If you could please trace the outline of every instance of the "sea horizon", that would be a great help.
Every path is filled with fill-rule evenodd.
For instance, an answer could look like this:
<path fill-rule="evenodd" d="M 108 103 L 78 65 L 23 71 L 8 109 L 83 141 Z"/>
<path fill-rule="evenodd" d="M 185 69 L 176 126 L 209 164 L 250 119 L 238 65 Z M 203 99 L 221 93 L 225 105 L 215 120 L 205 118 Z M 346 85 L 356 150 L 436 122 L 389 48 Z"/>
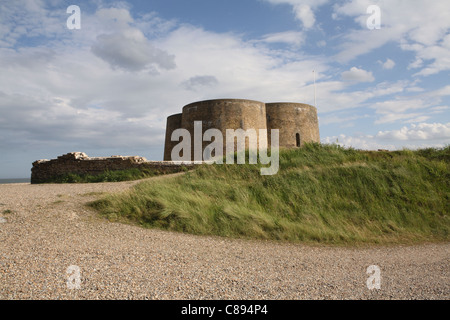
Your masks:
<path fill-rule="evenodd" d="M 4 184 L 21 183 L 30 183 L 30 178 L 10 178 L 8 179 L 0 179 L 0 184 Z"/>

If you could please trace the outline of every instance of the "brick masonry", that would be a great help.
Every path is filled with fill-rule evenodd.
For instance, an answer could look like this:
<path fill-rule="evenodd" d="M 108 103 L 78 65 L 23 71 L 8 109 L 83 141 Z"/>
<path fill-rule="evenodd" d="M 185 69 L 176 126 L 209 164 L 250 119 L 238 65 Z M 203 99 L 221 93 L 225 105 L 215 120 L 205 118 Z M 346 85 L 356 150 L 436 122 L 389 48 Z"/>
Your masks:
<path fill-rule="evenodd" d="M 317 108 L 308 104 L 279 102 L 275 103 L 265 103 L 253 100 L 239 99 L 216 99 L 191 103 L 183 107 L 182 113 L 169 116 L 167 120 L 164 155 L 164 161 L 170 161 L 173 147 L 180 142 L 171 140 L 172 132 L 179 128 L 188 130 L 193 138 L 194 134 L 194 121 L 202 121 L 202 133 L 211 128 L 220 130 L 225 137 L 226 129 L 255 129 L 258 135 L 258 129 L 267 129 L 268 135 L 268 144 L 271 140 L 270 129 L 279 129 L 279 147 L 284 148 L 300 147 L 306 142 L 320 142 Z M 203 150 L 207 145 L 211 142 L 203 142 Z M 191 160 L 194 160 L 194 154 L 192 149 L 191 154 Z M 226 145 L 222 154 L 226 154 Z"/>
<path fill-rule="evenodd" d="M 96 175 L 108 170 L 112 171 L 117 170 L 124 170 L 133 168 L 142 169 L 149 169 L 157 171 L 161 173 L 173 173 L 182 171 L 186 169 L 192 168 L 195 164 L 187 163 L 178 163 L 162 161 L 147 161 L 144 157 L 134 156 L 122 156 L 100 157 L 88 157 L 84 152 L 73 152 L 58 157 L 51 160 L 38 160 L 34 162 L 31 171 L 31 183 L 35 184 L 48 182 L 49 180 L 69 173 L 73 173 L 81 175 L 89 174 L 90 175 Z"/>

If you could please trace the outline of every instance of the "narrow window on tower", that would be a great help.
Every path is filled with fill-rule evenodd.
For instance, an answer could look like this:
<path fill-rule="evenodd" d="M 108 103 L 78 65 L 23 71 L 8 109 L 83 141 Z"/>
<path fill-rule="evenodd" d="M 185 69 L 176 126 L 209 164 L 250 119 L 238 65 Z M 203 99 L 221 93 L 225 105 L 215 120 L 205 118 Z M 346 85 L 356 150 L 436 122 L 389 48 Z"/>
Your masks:
<path fill-rule="evenodd" d="M 301 144 L 300 138 L 300 134 L 298 133 L 296 133 L 296 146 L 299 147 L 300 147 L 300 142 Z"/>

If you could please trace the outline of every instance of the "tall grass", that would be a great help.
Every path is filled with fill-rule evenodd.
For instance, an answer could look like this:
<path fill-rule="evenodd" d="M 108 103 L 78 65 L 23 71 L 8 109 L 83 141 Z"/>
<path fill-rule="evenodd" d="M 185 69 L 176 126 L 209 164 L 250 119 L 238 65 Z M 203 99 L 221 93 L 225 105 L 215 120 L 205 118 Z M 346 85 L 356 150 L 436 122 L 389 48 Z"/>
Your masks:
<path fill-rule="evenodd" d="M 140 183 L 129 191 L 119 194 L 111 194 L 90 204 L 110 219 L 135 223 L 144 226 L 203 235 L 216 235 L 230 237 L 328 243 L 390 243 L 449 240 L 450 148 L 439 149 L 407 150 L 392 152 L 373 152 L 342 148 L 335 145 L 308 144 L 301 149 L 280 150 L 280 170 L 275 176 L 260 176 L 259 165 L 203 165 L 195 170 L 174 178 Z"/>

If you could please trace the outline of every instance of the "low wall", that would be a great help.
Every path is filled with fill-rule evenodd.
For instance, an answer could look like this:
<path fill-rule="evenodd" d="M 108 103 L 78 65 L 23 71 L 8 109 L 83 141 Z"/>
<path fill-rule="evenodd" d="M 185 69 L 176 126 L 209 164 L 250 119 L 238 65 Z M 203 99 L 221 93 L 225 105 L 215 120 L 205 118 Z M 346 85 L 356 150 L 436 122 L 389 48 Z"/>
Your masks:
<path fill-rule="evenodd" d="M 105 171 L 124 170 L 133 168 L 142 169 L 149 169 L 164 173 L 172 173 L 179 172 L 187 168 L 191 168 L 195 165 L 191 163 L 176 163 L 168 161 L 147 161 L 144 157 L 132 156 L 89 157 L 83 152 L 73 152 L 58 157 L 51 160 L 38 160 L 33 162 L 31 172 L 31 183 L 35 184 L 47 182 L 54 178 L 70 173 L 82 175 L 88 174 L 91 175 L 96 175 Z"/>

